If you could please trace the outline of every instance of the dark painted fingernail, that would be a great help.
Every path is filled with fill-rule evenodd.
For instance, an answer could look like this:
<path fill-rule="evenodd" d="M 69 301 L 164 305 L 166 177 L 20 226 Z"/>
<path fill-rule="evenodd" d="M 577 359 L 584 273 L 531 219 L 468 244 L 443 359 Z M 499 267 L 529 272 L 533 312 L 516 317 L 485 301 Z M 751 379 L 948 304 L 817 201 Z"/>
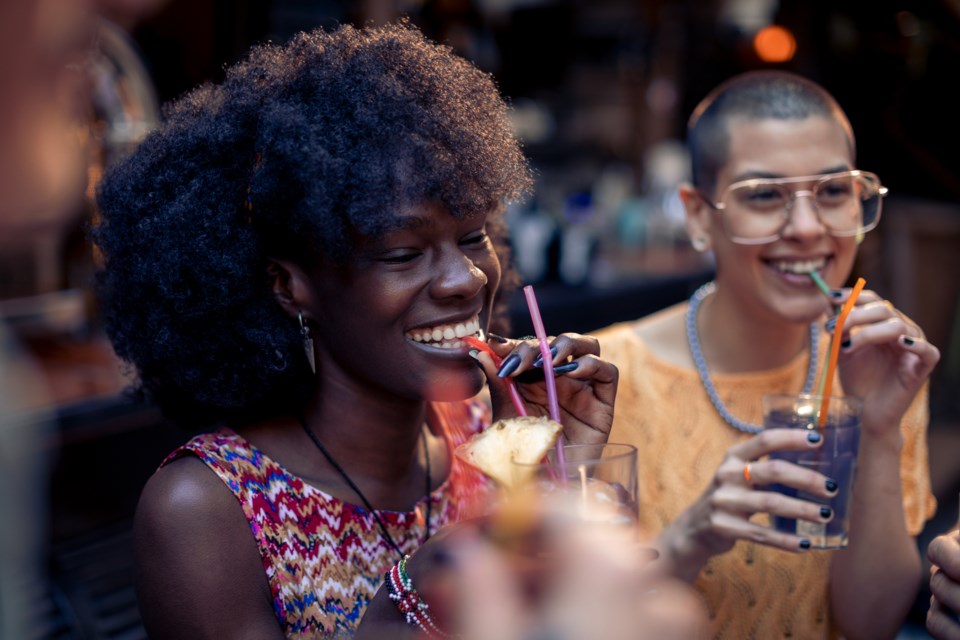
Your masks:
<path fill-rule="evenodd" d="M 902 339 L 903 344 L 907 346 L 911 346 L 915 344 L 915 340 L 907 336 L 903 336 Z"/>
<path fill-rule="evenodd" d="M 529 383 L 542 382 L 545 376 L 543 368 L 531 368 L 515 376 L 514 380 L 521 383 Z M 578 368 L 578 362 L 574 361 L 557 366 L 553 369 L 555 376 L 561 375 L 573 371 Z"/>
<path fill-rule="evenodd" d="M 820 516 L 824 519 L 828 519 L 832 517 L 833 512 L 830 507 L 824 506 L 820 508 Z"/>
<path fill-rule="evenodd" d="M 511 354 L 502 364 L 497 373 L 498 377 L 504 378 L 507 377 L 517 369 L 521 361 L 520 355 L 515 354 Z"/>
<path fill-rule="evenodd" d="M 495 334 L 489 333 L 487 334 L 488 342 L 492 340 L 495 342 L 502 344 L 508 342 L 507 338 Z"/>
<path fill-rule="evenodd" d="M 558 366 L 554 367 L 554 373 L 558 375 L 568 373 L 573 371 L 577 369 L 579 363 L 575 361 Z"/>
<path fill-rule="evenodd" d="M 822 438 L 821 434 L 815 431 L 811 431 L 806 436 L 809 443 L 813 444 L 817 444 L 821 442 Z"/>
<path fill-rule="evenodd" d="M 851 338 L 847 338 L 841 341 L 841 348 L 846 349 L 848 349 L 851 345 Z"/>
<path fill-rule="evenodd" d="M 835 289 L 831 291 L 830 295 L 834 298 L 842 298 L 844 294 L 843 290 Z"/>
<path fill-rule="evenodd" d="M 542 354 L 536 358 L 532 364 L 535 367 L 542 367 L 543 363 L 543 358 Z M 558 350 L 556 346 L 550 348 L 550 352 L 552 357 L 556 357 Z"/>
<path fill-rule="evenodd" d="M 808 539 L 802 539 L 799 544 L 799 548 L 805 550 L 812 548 L 811 547 L 811 541 Z"/>
<path fill-rule="evenodd" d="M 829 479 L 825 481 L 825 486 L 826 490 L 830 493 L 835 493 L 838 489 L 838 485 L 833 479 Z"/>

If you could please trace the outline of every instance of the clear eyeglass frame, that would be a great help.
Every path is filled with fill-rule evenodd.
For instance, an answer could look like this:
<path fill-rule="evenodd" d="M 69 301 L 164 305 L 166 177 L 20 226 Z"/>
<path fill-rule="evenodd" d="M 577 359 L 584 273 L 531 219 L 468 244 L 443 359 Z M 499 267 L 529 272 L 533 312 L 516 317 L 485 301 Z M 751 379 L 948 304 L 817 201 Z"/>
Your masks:
<path fill-rule="evenodd" d="M 733 183 L 726 187 L 719 202 L 715 202 L 701 190 L 696 190 L 703 201 L 715 211 L 726 214 L 722 216 L 724 226 L 731 240 L 735 243 L 753 245 L 770 243 L 780 238 L 789 221 L 793 205 L 798 197 L 809 197 L 820 222 L 830 235 L 838 237 L 861 237 L 879 224 L 883 198 L 888 194 L 888 188 L 882 185 L 876 174 L 858 169 L 836 173 L 784 178 L 753 178 Z M 840 211 L 852 203 L 852 198 L 859 199 L 860 213 L 856 218 L 859 222 L 845 229 L 831 226 L 830 211 Z M 749 233 L 745 234 L 748 224 L 752 225 Z M 794 188 L 798 184 L 807 188 Z"/>

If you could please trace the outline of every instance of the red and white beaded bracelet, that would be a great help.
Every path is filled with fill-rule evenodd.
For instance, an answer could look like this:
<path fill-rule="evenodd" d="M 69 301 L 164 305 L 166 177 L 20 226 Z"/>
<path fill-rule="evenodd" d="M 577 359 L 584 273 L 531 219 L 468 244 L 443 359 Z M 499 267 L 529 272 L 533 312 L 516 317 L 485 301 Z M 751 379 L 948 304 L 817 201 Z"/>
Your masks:
<path fill-rule="evenodd" d="M 418 627 L 431 639 L 444 639 L 457 638 L 458 636 L 446 634 L 440 630 L 429 611 L 429 606 L 414 588 L 412 581 L 406 572 L 406 562 L 410 555 L 406 555 L 384 575 L 389 591 L 389 598 L 396 603 L 399 610 L 404 616 L 407 624 Z"/>

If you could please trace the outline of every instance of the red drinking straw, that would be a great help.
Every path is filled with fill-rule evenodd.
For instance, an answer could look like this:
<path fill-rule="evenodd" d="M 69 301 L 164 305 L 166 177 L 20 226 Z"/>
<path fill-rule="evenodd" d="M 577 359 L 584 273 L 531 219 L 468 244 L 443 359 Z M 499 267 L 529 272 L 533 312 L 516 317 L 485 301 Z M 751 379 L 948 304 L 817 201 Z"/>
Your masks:
<path fill-rule="evenodd" d="M 519 416 L 527 416 L 528 413 L 514 381 L 510 376 L 503 379 L 506 384 L 513 404 Z M 487 343 L 483 342 L 472 336 L 465 336 L 462 340 L 470 346 L 486 353 L 490 356 L 493 361 L 495 367 L 499 368 L 502 360 L 499 355 L 495 353 Z"/>

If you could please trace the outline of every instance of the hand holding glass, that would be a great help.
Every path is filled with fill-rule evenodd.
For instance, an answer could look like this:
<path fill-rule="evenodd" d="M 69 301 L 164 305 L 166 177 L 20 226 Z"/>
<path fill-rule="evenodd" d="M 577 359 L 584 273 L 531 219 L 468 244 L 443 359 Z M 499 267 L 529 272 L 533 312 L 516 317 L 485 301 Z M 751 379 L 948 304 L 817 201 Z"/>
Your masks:
<path fill-rule="evenodd" d="M 811 549 L 839 549 L 847 546 L 852 492 L 856 469 L 862 412 L 862 402 L 859 398 L 836 396 L 830 398 L 827 418 L 821 425 L 818 416 L 823 400 L 821 396 L 802 394 L 788 395 L 765 395 L 762 400 L 765 428 L 805 429 L 819 432 L 823 439 L 822 445 L 816 448 L 802 451 L 781 451 L 769 455 L 773 459 L 781 459 L 815 470 L 838 484 L 837 494 L 825 502 L 823 498 L 786 485 L 776 484 L 768 487 L 789 496 L 828 506 L 833 510 L 833 518 L 827 523 L 772 516 L 771 526 L 777 530 L 802 536 L 811 541 Z"/>

